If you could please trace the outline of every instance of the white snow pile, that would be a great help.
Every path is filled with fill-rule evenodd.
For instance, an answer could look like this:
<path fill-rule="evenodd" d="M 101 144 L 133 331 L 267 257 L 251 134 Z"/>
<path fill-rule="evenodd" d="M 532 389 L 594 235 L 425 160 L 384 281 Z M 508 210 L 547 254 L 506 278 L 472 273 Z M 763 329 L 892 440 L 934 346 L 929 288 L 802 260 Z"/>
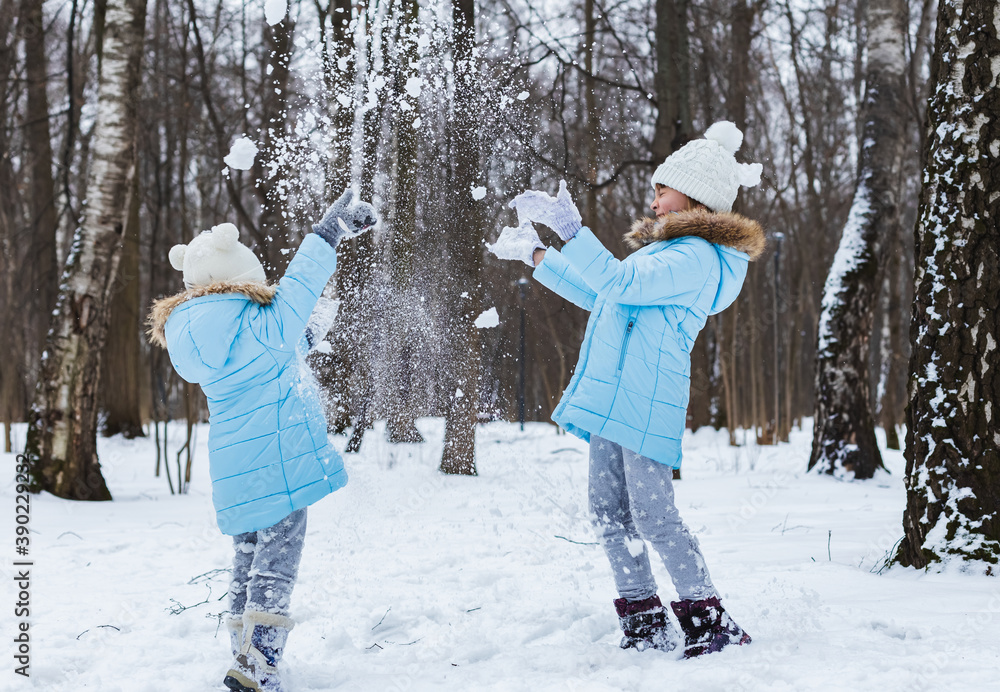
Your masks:
<path fill-rule="evenodd" d="M 491 422 L 476 426 L 478 477 L 440 474 L 444 420 L 419 419 L 424 444 L 388 444 L 383 421 L 366 434 L 360 454 L 344 456 L 350 480 L 344 488 L 309 508 L 308 534 L 290 611 L 297 622 L 280 665 L 288 691 L 375 690 L 508 692 L 526 690 L 598 692 L 666 689 L 781 691 L 874 690 L 881 692 L 996 689 L 1000 658 L 997 640 L 1000 591 L 996 578 L 892 568 L 879 573 L 883 558 L 899 538 L 906 497 L 903 455 L 882 447 L 888 473 L 872 481 L 847 483 L 805 473 L 812 441 L 809 420 L 782 446 L 756 446 L 753 435 L 737 435 L 744 446 L 729 447 L 727 433 L 706 428 L 684 435 L 683 480 L 674 484 L 679 512 L 698 539 L 724 606 L 753 637 L 753 643 L 687 662 L 656 651 L 621 651 L 611 569 L 591 527 L 587 501 L 588 446 L 548 424 Z M 0 674 L 0 689 L 123 692 L 150 688 L 150 667 L 175 690 L 220 690 L 231 656 L 224 618 L 233 542 L 216 529 L 207 460 L 208 426 L 198 425 L 190 494 L 170 495 L 163 473 L 157 478 L 154 439 L 98 438 L 101 467 L 115 501 L 88 503 L 63 501 L 45 493 L 31 497 L 31 679 L 16 678 L 10 664 Z M 185 440 L 183 421 L 169 425 L 167 460 L 176 479 L 175 455 Z M 677 600 L 662 564 L 651 555 L 662 601 Z M 9 473 L 0 485 L 0 504 L 14 507 L 15 478 Z M 14 425 L 14 448 L 24 447 L 25 425 Z M 12 469 L 15 456 L 0 453 L 0 465 Z M 347 437 L 332 436 L 334 447 L 343 451 Z M 14 591 L 8 587 L 6 606 L 13 609 Z M 15 645 L 6 639 L 9 662 Z"/>
<path fill-rule="evenodd" d="M 264 6 L 265 20 L 268 25 L 273 26 L 281 22 L 287 14 L 287 0 L 266 0 Z"/>
<path fill-rule="evenodd" d="M 255 143 L 247 137 L 241 137 L 233 142 L 229 154 L 223 158 L 226 165 L 233 169 L 242 170 L 249 170 L 253 165 L 255 157 L 259 150 Z"/>
<path fill-rule="evenodd" d="M 482 186 L 474 186 L 471 190 L 472 197 L 476 201 L 482 200 L 486 195 L 487 191 L 486 187 Z"/>
<path fill-rule="evenodd" d="M 500 323 L 499 315 L 495 307 L 491 307 L 480 314 L 474 322 L 474 326 L 479 329 L 490 328 L 497 327 Z"/>

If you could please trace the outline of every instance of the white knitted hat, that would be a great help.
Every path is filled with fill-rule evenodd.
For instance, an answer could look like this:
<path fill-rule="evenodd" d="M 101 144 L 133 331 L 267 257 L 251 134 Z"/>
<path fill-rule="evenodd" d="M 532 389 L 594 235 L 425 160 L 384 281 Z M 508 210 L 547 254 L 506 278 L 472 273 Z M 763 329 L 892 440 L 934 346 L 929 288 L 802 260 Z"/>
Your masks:
<path fill-rule="evenodd" d="M 169 253 L 169 260 L 173 268 L 183 272 L 185 287 L 203 286 L 217 282 L 228 282 L 245 281 L 264 282 L 266 277 L 261 263 L 250 249 L 239 242 L 239 232 L 235 225 L 228 223 L 223 223 L 199 234 L 187 245 L 181 244 L 173 246 Z"/>
<path fill-rule="evenodd" d="M 651 181 L 654 188 L 658 184 L 672 188 L 715 211 L 730 211 L 735 200 L 740 186 L 749 187 L 759 184 L 762 170 L 762 164 L 742 164 L 737 162 L 734 155 L 742 144 L 743 135 L 733 122 L 721 121 L 712 125 L 705 133 L 705 138 L 691 141 L 666 158 L 653 174 Z"/>

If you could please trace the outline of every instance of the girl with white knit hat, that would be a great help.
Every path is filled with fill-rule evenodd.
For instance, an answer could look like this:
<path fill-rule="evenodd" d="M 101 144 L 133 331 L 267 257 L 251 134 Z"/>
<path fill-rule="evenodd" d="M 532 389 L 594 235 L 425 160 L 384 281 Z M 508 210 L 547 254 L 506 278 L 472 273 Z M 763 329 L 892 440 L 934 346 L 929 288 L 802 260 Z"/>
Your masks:
<path fill-rule="evenodd" d="M 738 297 L 749 263 L 761 254 L 766 240 L 758 223 L 730 211 L 739 187 L 759 184 L 761 164 L 739 164 L 734 157 L 744 136 L 733 123 L 719 122 L 709 128 L 703 139 L 693 140 L 668 157 L 654 172 L 651 182 L 655 193 L 651 208 L 657 217 L 637 220 L 625 239 L 635 251 L 623 261 L 615 258 L 585 225 L 563 182 L 556 197 L 530 189 L 512 200 L 520 225 L 505 228 L 491 251 L 500 259 L 519 259 L 534 268 L 533 278 L 591 314 L 574 374 L 551 418 L 559 425 L 590 443 L 589 499 L 595 528 L 610 562 L 619 596 L 614 602 L 624 634 L 621 648 L 675 650 L 682 645 L 684 658 L 715 652 L 730 644 L 747 644 L 751 639 L 722 608 L 697 541 L 680 518 L 674 502 L 672 471 L 680 466 L 690 382 L 690 351 L 708 316 L 722 311 Z M 649 561 L 647 542 L 657 551 L 669 573 L 679 598 L 671 606 L 684 637 L 674 628 L 658 596 Z M 548 225 L 565 241 L 561 250 L 544 247 L 532 223 Z"/>

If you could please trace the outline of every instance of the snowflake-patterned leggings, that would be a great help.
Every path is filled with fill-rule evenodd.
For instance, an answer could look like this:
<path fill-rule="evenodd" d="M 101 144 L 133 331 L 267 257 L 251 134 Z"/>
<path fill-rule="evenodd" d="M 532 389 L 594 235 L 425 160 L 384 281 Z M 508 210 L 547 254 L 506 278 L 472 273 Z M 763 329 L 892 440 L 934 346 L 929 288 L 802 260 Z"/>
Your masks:
<path fill-rule="evenodd" d="M 590 446 L 589 491 L 590 507 L 597 535 L 609 559 L 619 595 L 631 601 L 646 599 L 656 594 L 657 588 L 651 569 L 645 541 L 649 542 L 661 557 L 680 599 L 699 600 L 717 595 L 696 539 L 684 524 L 675 505 L 671 466 L 649 459 L 608 440 L 592 434 Z"/>
<path fill-rule="evenodd" d="M 239 617 L 246 610 L 278 614 L 285 616 L 289 615 L 290 598 L 296 579 L 306 531 L 307 509 L 303 508 L 292 513 L 271 527 L 257 531 L 240 534 L 233 536 L 235 551 L 232 580 L 230 587 L 230 614 Z"/>

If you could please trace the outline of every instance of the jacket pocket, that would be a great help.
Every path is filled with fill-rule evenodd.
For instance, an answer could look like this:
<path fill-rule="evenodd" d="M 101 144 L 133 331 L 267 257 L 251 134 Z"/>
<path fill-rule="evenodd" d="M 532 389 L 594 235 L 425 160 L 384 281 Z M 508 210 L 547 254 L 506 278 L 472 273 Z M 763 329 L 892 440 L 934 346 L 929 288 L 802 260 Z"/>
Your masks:
<path fill-rule="evenodd" d="M 627 326 L 622 341 L 620 349 L 620 356 L 617 368 L 616 375 L 620 375 L 623 369 L 626 353 L 627 346 L 635 326 L 636 318 L 635 316 L 629 316 Z"/>

